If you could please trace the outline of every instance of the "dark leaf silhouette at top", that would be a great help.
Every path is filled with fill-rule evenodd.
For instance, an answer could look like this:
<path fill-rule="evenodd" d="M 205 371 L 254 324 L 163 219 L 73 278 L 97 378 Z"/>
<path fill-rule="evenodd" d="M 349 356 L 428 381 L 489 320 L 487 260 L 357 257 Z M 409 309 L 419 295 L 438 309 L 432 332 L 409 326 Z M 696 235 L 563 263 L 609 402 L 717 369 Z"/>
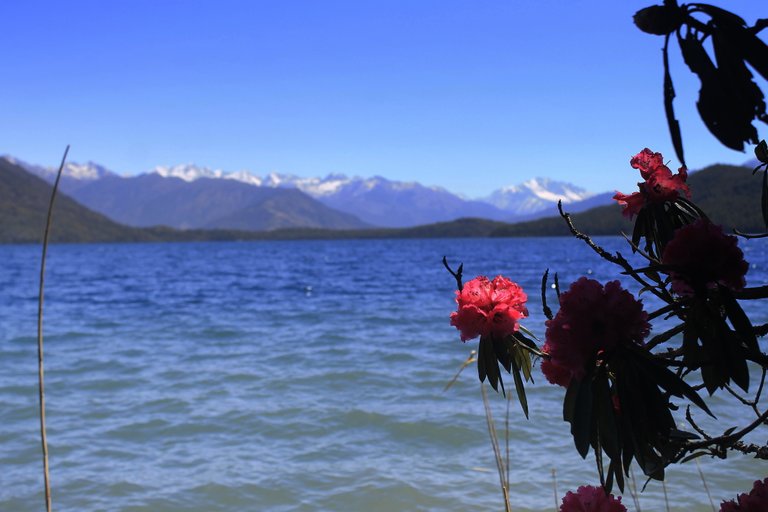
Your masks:
<path fill-rule="evenodd" d="M 701 82 L 697 107 L 702 120 L 713 135 L 724 145 L 734 150 L 743 151 L 745 143 L 758 144 L 758 135 L 753 120 L 768 123 L 764 94 L 755 82 L 748 65 L 768 80 L 768 46 L 758 36 L 758 32 L 767 25 L 766 20 L 759 20 L 750 28 L 742 18 L 728 11 L 711 5 L 698 3 L 678 5 L 675 0 L 668 0 L 662 5 L 652 6 L 638 11 L 634 18 L 635 24 L 644 32 L 666 36 L 664 48 L 664 106 L 674 147 L 679 160 L 684 163 L 683 146 L 678 123 L 674 116 L 673 101 L 675 94 L 668 61 L 668 46 L 670 35 L 675 34 L 685 63 Z M 706 49 L 711 44 L 712 52 Z"/>

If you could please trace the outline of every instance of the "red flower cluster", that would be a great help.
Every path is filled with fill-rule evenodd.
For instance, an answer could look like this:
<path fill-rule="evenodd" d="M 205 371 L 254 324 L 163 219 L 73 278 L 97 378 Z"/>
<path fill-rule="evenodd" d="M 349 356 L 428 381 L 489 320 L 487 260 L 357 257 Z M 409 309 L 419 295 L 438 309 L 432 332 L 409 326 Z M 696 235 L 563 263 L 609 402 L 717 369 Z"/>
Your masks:
<path fill-rule="evenodd" d="M 603 286 L 599 282 L 582 277 L 571 285 L 569 290 L 560 295 L 560 309 L 554 318 L 546 322 L 546 339 L 542 351 L 549 354 L 550 360 L 542 360 L 541 369 L 549 382 L 567 387 L 573 379 L 581 379 L 586 372 L 588 364 L 592 364 L 600 351 L 610 352 L 619 345 L 633 343 L 640 344 L 650 331 L 647 313 L 643 310 L 642 302 L 637 300 L 616 281 L 612 281 Z"/>
<path fill-rule="evenodd" d="M 575 494 L 569 490 L 563 498 L 560 512 L 627 512 L 626 508 L 621 502 L 621 497 L 616 498 L 611 494 L 606 494 L 602 487 L 590 486 L 580 486 Z"/>
<path fill-rule="evenodd" d="M 745 275 L 749 266 L 737 244 L 737 237 L 724 234 L 722 228 L 704 219 L 700 219 L 692 224 L 679 228 L 664 250 L 661 262 L 671 268 L 672 290 L 680 295 L 689 296 L 714 288 L 719 284 L 733 290 L 741 290 L 745 285 Z"/>
<path fill-rule="evenodd" d="M 768 478 L 761 481 L 754 481 L 753 488 L 748 494 L 744 493 L 737 496 L 738 504 L 735 500 L 724 501 L 721 505 L 720 512 L 763 512 L 768 510 Z"/>
<path fill-rule="evenodd" d="M 631 219 L 635 215 L 648 203 L 658 203 L 677 199 L 681 193 L 690 199 L 690 190 L 685 182 L 687 178 L 687 171 L 685 167 L 680 167 L 678 174 L 673 175 L 671 171 L 663 162 L 663 156 L 659 153 L 655 153 L 646 147 L 631 159 L 630 163 L 632 167 L 639 170 L 645 182 L 637 183 L 640 191 L 627 195 L 617 191 L 613 198 L 623 207 L 622 214 Z"/>
<path fill-rule="evenodd" d="M 518 321 L 529 314 L 525 304 L 527 296 L 519 285 L 499 275 L 490 282 L 486 276 L 480 276 L 466 283 L 461 291 L 456 292 L 456 301 L 458 305 L 458 310 L 450 315 L 450 324 L 454 326 L 460 331 L 462 342 L 480 336 L 504 337 L 518 330 Z"/>

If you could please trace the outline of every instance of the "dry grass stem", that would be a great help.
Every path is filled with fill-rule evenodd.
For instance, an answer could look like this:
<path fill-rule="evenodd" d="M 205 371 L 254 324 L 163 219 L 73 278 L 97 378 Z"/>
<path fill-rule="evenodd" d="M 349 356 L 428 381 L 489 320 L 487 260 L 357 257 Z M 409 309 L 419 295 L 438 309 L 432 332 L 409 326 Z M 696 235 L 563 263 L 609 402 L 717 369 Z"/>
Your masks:
<path fill-rule="evenodd" d="M 52 218 L 52 212 L 59 183 L 69 149 L 67 145 L 61 161 L 51 195 L 47 215 L 43 241 L 41 264 L 39 282 L 38 311 L 37 336 L 38 362 L 39 397 L 41 442 L 42 446 L 46 512 L 52 512 L 52 504 L 50 482 L 49 459 L 46 430 L 44 375 L 43 342 L 43 312 L 45 267 L 50 229 Z"/>
<path fill-rule="evenodd" d="M 498 437 L 489 401 L 485 387 L 481 382 L 481 393 L 485 409 L 486 419 L 488 429 L 496 462 L 501 487 L 505 506 L 505 512 L 511 512 L 512 510 L 509 497 L 508 486 L 505 476 L 504 462 L 502 458 Z"/>

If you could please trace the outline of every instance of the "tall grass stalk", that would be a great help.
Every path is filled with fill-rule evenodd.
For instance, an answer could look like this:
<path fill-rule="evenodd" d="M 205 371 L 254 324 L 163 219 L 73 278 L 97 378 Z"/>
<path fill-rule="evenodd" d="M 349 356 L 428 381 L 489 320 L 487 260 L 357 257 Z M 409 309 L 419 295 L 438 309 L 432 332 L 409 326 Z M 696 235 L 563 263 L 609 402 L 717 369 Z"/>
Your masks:
<path fill-rule="evenodd" d="M 703 484 L 703 486 L 708 498 L 713 512 L 716 512 L 716 508 L 708 487 L 707 483 L 700 465 L 698 458 L 694 459 L 698 472 Z"/>
<path fill-rule="evenodd" d="M 553 484 L 554 504 L 555 504 L 554 511 L 558 512 L 559 508 L 559 503 L 557 485 L 556 468 L 552 468 L 551 472 Z"/>
<path fill-rule="evenodd" d="M 485 387 L 482 382 L 480 386 L 486 417 L 486 421 L 496 462 L 501 487 L 505 506 L 505 512 L 512 512 L 509 496 L 508 487 L 508 483 L 504 466 L 504 462 L 499 444 L 498 436 L 492 414 L 490 404 Z"/>
<path fill-rule="evenodd" d="M 630 479 L 628 489 L 632 498 L 633 502 L 635 506 L 636 512 L 641 512 L 638 494 L 637 489 L 637 484 L 634 472 L 631 466 L 629 472 Z"/>
<path fill-rule="evenodd" d="M 43 346 L 43 315 L 45 268 L 53 207 L 58 187 L 69 149 L 69 144 L 66 148 L 59 167 L 51 195 L 47 215 L 43 241 L 39 283 L 38 313 L 37 334 L 38 364 L 40 424 L 42 450 L 46 509 L 47 512 L 52 511 L 48 447 L 46 429 Z"/>

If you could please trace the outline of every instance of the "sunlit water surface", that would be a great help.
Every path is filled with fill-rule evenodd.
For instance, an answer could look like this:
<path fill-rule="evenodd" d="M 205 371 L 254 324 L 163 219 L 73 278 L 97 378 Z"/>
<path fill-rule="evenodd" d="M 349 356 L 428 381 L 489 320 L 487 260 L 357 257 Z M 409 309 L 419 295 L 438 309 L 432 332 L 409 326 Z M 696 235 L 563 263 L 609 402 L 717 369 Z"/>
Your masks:
<path fill-rule="evenodd" d="M 557 271 L 564 286 L 584 274 L 604 281 L 618 277 L 617 271 L 574 239 L 542 239 L 336 241 L 115 245 L 57 245 L 50 248 L 46 288 L 45 333 L 46 390 L 53 498 L 56 509 L 79 511 L 242 511 L 439 511 L 500 510 L 501 498 L 475 370 L 470 367 L 449 391 L 442 391 L 477 342 L 462 343 L 448 321 L 456 284 L 440 263 L 444 254 L 455 264 L 464 261 L 466 276 L 503 274 L 521 283 L 528 293 L 531 316 L 524 324 L 541 337 L 544 332 L 539 287 L 543 270 Z M 0 509 L 4 511 L 33 511 L 42 509 L 42 469 L 37 406 L 36 303 L 39 246 L 0 246 Z M 560 412 L 564 389 L 546 384 L 537 367 L 529 392 L 532 419 L 526 420 L 513 402 L 510 419 L 511 499 L 515 510 L 552 510 L 557 495 L 584 484 L 598 484 L 593 458 L 579 458 Z M 750 488 L 753 480 L 768 475 L 768 464 L 745 457 L 699 461 L 714 503 Z M 710 510 L 709 501 L 695 463 L 670 469 L 666 484 L 671 510 Z M 746 245 L 751 286 L 768 283 L 768 244 L 756 240 Z M 638 498 L 643 510 L 664 510 L 664 489 L 653 480 Z M 719 431 L 750 419 L 748 411 L 718 403 Z M 503 436 L 504 399 L 492 392 L 493 409 Z M 764 306 L 744 304 L 759 322 L 768 321 Z M 607 248 L 624 250 L 623 240 L 600 239 Z M 635 467 L 638 488 L 646 481 Z M 629 493 L 622 500 L 635 510 Z"/>

